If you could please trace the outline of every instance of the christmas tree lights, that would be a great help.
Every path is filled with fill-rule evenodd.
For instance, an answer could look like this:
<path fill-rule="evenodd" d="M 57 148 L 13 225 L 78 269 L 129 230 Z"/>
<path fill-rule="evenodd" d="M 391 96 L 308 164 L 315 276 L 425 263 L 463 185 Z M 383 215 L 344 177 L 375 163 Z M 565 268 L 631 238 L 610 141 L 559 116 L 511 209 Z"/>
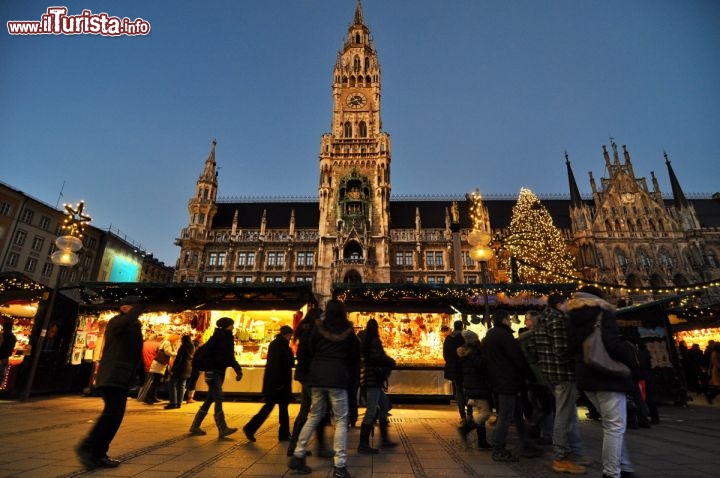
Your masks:
<path fill-rule="evenodd" d="M 510 256 L 518 259 L 518 267 L 517 274 L 521 283 L 556 283 L 565 281 L 567 276 L 575 276 L 572 257 L 568 251 L 561 232 L 554 224 L 551 215 L 535 194 L 530 189 L 522 188 L 516 204 L 513 209 L 509 232 L 503 243 Z"/>

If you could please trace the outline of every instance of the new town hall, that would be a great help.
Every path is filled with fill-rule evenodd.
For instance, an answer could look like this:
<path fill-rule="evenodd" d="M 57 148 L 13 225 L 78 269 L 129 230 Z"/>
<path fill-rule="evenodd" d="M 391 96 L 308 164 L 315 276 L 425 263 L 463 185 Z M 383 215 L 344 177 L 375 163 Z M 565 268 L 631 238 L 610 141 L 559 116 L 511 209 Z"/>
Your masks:
<path fill-rule="evenodd" d="M 465 202 L 460 202 L 461 254 L 454 254 L 451 227 L 452 199 L 394 199 L 391 195 L 391 138 L 381 127 L 381 76 L 378 55 L 359 2 L 332 72 L 332 130 L 320 136 L 318 200 L 309 201 L 251 201 L 233 202 L 218 200 L 219 175 L 214 141 L 188 206 L 189 222 L 175 242 L 181 248 L 174 279 L 178 282 L 240 283 L 247 282 L 310 282 L 321 301 L 330 298 L 332 283 L 414 283 L 439 284 L 455 282 L 457 268 L 461 266 L 465 283 L 480 283 L 482 268 L 469 257 L 470 246 L 465 239 L 471 227 Z M 569 160 L 565 157 L 569 186 L 569 198 L 542 201 L 563 233 L 569 249 L 575 257 L 576 275 L 588 280 L 631 287 L 671 287 L 708 282 L 720 278 L 720 197 L 687 199 L 668 159 L 664 158 L 672 190 L 672 199 L 664 199 L 653 172 L 650 181 L 635 175 L 628 149 L 612 141 L 598 152 L 598 164 L 602 158 L 607 176 L 597 180 L 591 176 L 592 199 L 581 197 Z M 502 235 L 510 222 L 513 199 L 485 199 L 483 203 L 493 234 Z M 509 276 L 493 258 L 487 265 L 489 282 L 501 282 Z"/>

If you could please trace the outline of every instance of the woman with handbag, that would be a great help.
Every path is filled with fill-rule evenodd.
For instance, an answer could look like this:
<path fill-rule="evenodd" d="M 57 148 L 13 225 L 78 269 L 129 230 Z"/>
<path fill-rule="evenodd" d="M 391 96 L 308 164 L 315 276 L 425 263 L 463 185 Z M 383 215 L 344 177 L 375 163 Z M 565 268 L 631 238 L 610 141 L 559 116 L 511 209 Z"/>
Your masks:
<path fill-rule="evenodd" d="M 160 401 L 157 397 L 157 389 L 163 378 L 172 358 L 177 354 L 177 345 L 180 339 L 179 335 L 175 333 L 171 333 L 166 339 L 161 342 L 149 370 L 150 376 L 150 386 L 143 401 L 144 404 L 152 405 Z"/>
<path fill-rule="evenodd" d="M 602 340 L 601 344 L 611 359 L 627 366 L 631 372 L 637 374 L 637 364 L 632 346 L 623 340 L 620 334 L 615 315 L 615 308 L 604 299 L 602 291 L 596 287 L 584 286 L 567 302 L 567 311 L 569 316 L 568 329 L 568 351 L 575 359 L 576 374 L 578 388 L 583 391 L 602 416 L 603 438 L 602 453 L 603 477 L 633 477 L 634 469 L 629 457 L 624 437 L 627 424 L 627 411 L 626 394 L 632 392 L 636 386 L 636 379 L 630 374 L 600 370 L 598 366 L 587 363 L 584 354 L 584 344 L 598 326 Z"/>
<path fill-rule="evenodd" d="M 381 447 L 386 448 L 394 448 L 398 444 L 389 439 L 388 424 L 388 406 L 389 402 L 385 397 L 385 390 L 387 386 L 387 380 L 392 369 L 395 365 L 395 360 L 386 354 L 379 336 L 379 328 L 376 319 L 369 319 L 363 334 L 360 347 L 362 361 L 360 379 L 360 384 L 366 394 L 366 411 L 361 426 L 361 433 L 358 448 L 358 453 L 369 454 L 377 454 L 379 450 L 370 446 L 369 439 L 376 417 L 379 421 L 381 437 Z"/>

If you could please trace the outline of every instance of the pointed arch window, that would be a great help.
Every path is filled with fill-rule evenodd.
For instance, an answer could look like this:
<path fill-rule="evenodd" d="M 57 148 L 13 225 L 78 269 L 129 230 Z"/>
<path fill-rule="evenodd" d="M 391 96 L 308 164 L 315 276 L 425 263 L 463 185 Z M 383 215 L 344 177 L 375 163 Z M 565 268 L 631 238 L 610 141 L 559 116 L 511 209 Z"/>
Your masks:
<path fill-rule="evenodd" d="M 364 66 L 364 70 L 366 73 L 369 69 L 370 65 L 370 61 L 369 57 L 365 57 Z M 368 75 L 367 81 L 370 82 L 370 78 Z"/>
<path fill-rule="evenodd" d="M 346 122 L 344 125 L 344 138 L 352 138 L 352 126 L 350 122 Z"/>
<path fill-rule="evenodd" d="M 359 137 L 364 138 L 368 137 L 367 136 L 367 126 L 365 122 L 363 121 L 361 121 L 358 126 L 359 130 Z"/>
<path fill-rule="evenodd" d="M 672 271 L 674 267 L 674 262 L 671 255 L 667 251 L 663 250 L 659 254 L 659 260 L 662 268 L 668 271 Z"/>
<path fill-rule="evenodd" d="M 353 69 L 355 72 L 359 72 L 360 71 L 361 63 L 359 56 L 355 56 L 353 60 Z"/>
<path fill-rule="evenodd" d="M 624 253 L 619 250 L 615 252 L 615 257 L 617 265 L 625 272 L 627 270 L 628 264 L 628 260 Z"/>

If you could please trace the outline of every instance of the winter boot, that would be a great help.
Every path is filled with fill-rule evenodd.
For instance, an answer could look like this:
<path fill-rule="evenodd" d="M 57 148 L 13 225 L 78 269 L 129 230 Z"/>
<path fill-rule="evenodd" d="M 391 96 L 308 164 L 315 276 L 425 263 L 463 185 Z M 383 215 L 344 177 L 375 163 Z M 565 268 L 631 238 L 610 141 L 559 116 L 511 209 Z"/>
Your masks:
<path fill-rule="evenodd" d="M 388 430 L 389 424 L 387 420 L 383 420 L 385 421 L 380 421 L 379 425 L 381 437 L 381 448 L 394 448 L 398 446 L 398 442 L 394 442 L 389 439 L 389 434 Z"/>
<path fill-rule="evenodd" d="M 239 429 L 235 428 L 231 428 L 227 426 L 223 412 L 218 412 L 220 413 L 215 413 L 214 417 L 219 434 L 219 438 L 222 438 L 226 436 L 230 435 L 234 433 Z"/>
<path fill-rule="evenodd" d="M 188 404 L 196 402 L 194 400 L 194 398 L 195 390 L 188 390 L 187 393 L 186 403 Z"/>
<path fill-rule="evenodd" d="M 458 427 L 458 434 L 463 445 L 467 448 L 468 445 L 467 440 L 467 436 L 475 427 L 475 423 L 471 420 L 467 420 L 464 424 Z"/>
<path fill-rule="evenodd" d="M 288 467 L 293 470 L 298 474 L 308 474 L 312 473 L 312 469 L 306 464 L 306 457 L 299 458 L 293 455 L 288 458 Z"/>
<path fill-rule="evenodd" d="M 207 433 L 199 427 L 202 423 L 208 412 L 205 410 L 200 409 L 196 414 L 189 430 L 190 434 L 194 436 L 206 435 Z"/>
<path fill-rule="evenodd" d="M 323 423 L 320 423 L 316 429 L 317 456 L 321 458 L 330 458 L 334 457 L 334 451 L 330 448 L 327 447 L 325 440 L 325 427 Z"/>
<path fill-rule="evenodd" d="M 486 429 L 483 425 L 476 428 L 478 439 L 478 449 L 491 449 L 492 445 L 487 441 Z"/>
<path fill-rule="evenodd" d="M 373 431 L 373 426 L 362 423 L 361 426 L 361 431 L 359 444 L 357 449 L 359 453 L 364 454 L 378 454 L 379 450 L 371 447 L 369 441 L 371 432 Z"/>

